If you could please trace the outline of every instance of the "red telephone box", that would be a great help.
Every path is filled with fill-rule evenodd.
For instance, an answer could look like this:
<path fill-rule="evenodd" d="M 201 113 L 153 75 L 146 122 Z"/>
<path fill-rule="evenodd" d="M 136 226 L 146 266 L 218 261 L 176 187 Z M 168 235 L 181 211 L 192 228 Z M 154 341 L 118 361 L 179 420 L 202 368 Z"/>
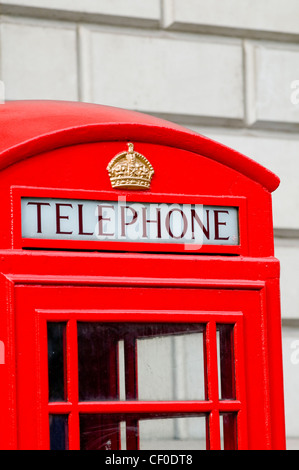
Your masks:
<path fill-rule="evenodd" d="M 271 172 L 236 152 L 180 126 L 152 117 L 119 109 L 87 104 L 37 101 L 7 103 L 1 106 L 0 179 L 1 216 L 0 235 L 0 341 L 6 356 L 0 366 L 0 444 L 3 449 L 241 449 L 285 449 L 279 281 L 279 262 L 274 258 L 271 195 L 280 182 Z"/>

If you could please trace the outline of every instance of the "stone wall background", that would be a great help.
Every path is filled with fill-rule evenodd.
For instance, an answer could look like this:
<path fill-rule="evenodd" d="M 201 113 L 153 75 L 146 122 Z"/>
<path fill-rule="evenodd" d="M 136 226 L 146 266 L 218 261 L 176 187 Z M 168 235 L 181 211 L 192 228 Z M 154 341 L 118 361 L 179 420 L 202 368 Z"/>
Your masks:
<path fill-rule="evenodd" d="M 299 163 L 299 0 L 35 0 L 0 0 L 0 80 L 5 83 L 6 100 L 40 99 L 85 101 L 132 109 L 162 117 L 186 126 L 242 152 L 275 172 L 281 179 L 281 184 L 273 196 L 276 256 L 281 260 L 281 275 L 286 417 L 288 448 L 299 448 L 299 366 L 295 349 L 299 336 L 299 187 L 297 173 Z"/>

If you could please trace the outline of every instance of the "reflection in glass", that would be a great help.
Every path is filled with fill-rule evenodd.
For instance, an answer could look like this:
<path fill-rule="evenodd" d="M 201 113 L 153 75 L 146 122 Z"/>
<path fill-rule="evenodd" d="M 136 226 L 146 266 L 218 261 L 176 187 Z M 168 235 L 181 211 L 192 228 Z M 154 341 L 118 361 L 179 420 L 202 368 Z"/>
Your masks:
<path fill-rule="evenodd" d="M 116 421 L 114 416 L 103 415 L 99 414 L 80 414 L 80 450 L 115 450 L 120 449 L 120 423 Z"/>
<path fill-rule="evenodd" d="M 51 322 L 47 324 L 48 344 L 48 369 L 49 391 L 49 402 L 63 401 L 66 400 L 66 386 L 65 388 L 66 366 L 65 344 L 66 338 L 66 323 Z"/>
<path fill-rule="evenodd" d="M 129 400 L 200 400 L 205 399 L 203 325 L 199 324 L 170 324 L 126 323 L 120 324 L 112 323 L 78 322 L 78 356 L 79 378 L 79 401 L 112 400 L 124 399 Z"/>
<path fill-rule="evenodd" d="M 165 450 L 178 449 L 182 450 L 195 449 L 206 449 L 206 415 L 194 416 L 189 416 L 179 415 L 168 417 L 164 417 L 153 415 L 141 418 L 134 415 L 114 415 L 80 414 L 80 450 L 87 450 Z"/>
<path fill-rule="evenodd" d="M 168 331 L 164 335 L 145 338 L 137 340 L 138 374 L 138 396 L 140 400 L 205 400 L 204 377 L 204 371 L 203 338 L 202 328 L 197 325 L 197 329 L 183 327 L 181 331 Z"/>
<path fill-rule="evenodd" d="M 68 450 L 68 415 L 58 415 L 60 414 L 54 415 L 54 414 L 49 416 L 50 428 L 50 450 Z"/>
<path fill-rule="evenodd" d="M 235 388 L 235 375 L 234 352 L 234 324 L 217 324 L 217 344 L 218 368 L 220 389 L 219 392 L 220 399 L 236 399 Z"/>

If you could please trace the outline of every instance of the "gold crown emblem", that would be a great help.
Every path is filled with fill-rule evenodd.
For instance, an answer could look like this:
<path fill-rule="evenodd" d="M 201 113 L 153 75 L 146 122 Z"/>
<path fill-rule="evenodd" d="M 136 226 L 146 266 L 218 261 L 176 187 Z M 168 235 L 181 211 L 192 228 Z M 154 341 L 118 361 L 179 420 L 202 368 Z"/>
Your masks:
<path fill-rule="evenodd" d="M 154 169 L 147 159 L 142 155 L 134 151 L 134 146 L 132 143 L 128 143 L 128 151 L 122 152 L 115 156 L 110 162 L 107 168 L 110 177 L 112 188 L 135 189 L 149 189 L 150 187 L 152 177 L 154 173 Z"/>

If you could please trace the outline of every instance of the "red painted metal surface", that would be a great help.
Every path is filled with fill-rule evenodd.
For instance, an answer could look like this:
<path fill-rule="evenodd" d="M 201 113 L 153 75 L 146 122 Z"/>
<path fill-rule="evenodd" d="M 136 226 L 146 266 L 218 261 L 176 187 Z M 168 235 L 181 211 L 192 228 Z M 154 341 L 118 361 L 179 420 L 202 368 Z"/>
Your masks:
<path fill-rule="evenodd" d="M 261 184 L 270 191 L 274 191 L 279 185 L 279 178 L 270 171 L 259 165 L 254 161 L 233 150 L 196 133 L 175 124 L 154 117 L 131 111 L 110 107 L 80 103 L 33 101 L 6 102 L 1 108 L 0 119 L 1 133 L 0 154 L 1 158 L 0 168 L 4 168 L 11 164 L 40 153 L 71 145 L 95 142 L 133 141 L 163 145 L 194 152 L 221 163 L 236 170 Z"/>
<path fill-rule="evenodd" d="M 68 448 L 80 449 L 80 416 L 98 414 L 107 426 L 116 426 L 111 443 L 118 448 L 120 444 L 117 420 L 127 419 L 127 448 L 139 447 L 138 420 L 143 417 L 193 415 L 206 417 L 206 445 L 208 449 L 220 449 L 220 416 L 223 416 L 224 449 L 285 449 L 279 282 L 279 262 L 274 258 L 271 193 L 279 184 L 277 177 L 248 158 L 183 128 L 152 117 L 117 109 L 85 104 L 41 102 L 18 102 L 1 105 L 0 197 L 2 212 L 0 230 L 0 340 L 5 347 L 5 364 L 0 366 L 0 447 L 4 449 L 49 449 L 49 415 L 68 415 Z M 147 244 L 119 242 L 117 246 L 107 242 L 22 239 L 20 197 L 37 197 L 114 201 L 121 197 L 129 201 L 196 203 L 239 207 L 240 243 L 236 246 L 172 247 L 168 245 L 157 247 Z M 116 325 L 140 323 L 157 324 L 199 323 L 204 329 L 205 400 L 135 400 L 138 390 L 136 341 L 126 348 L 126 362 L 133 365 L 126 373 L 127 397 L 123 400 L 79 401 L 77 324 L 82 321 Z M 113 190 L 105 167 L 116 154 L 126 149 L 127 142 L 133 142 L 136 150 L 147 157 L 155 169 L 151 189 L 146 191 Z M 48 402 L 47 322 L 66 322 L 65 382 L 67 401 Z M 111 342 L 106 368 L 111 372 L 107 384 L 111 394 L 117 395 L 116 346 Z M 217 331 L 220 335 L 222 358 L 218 362 Z"/>

